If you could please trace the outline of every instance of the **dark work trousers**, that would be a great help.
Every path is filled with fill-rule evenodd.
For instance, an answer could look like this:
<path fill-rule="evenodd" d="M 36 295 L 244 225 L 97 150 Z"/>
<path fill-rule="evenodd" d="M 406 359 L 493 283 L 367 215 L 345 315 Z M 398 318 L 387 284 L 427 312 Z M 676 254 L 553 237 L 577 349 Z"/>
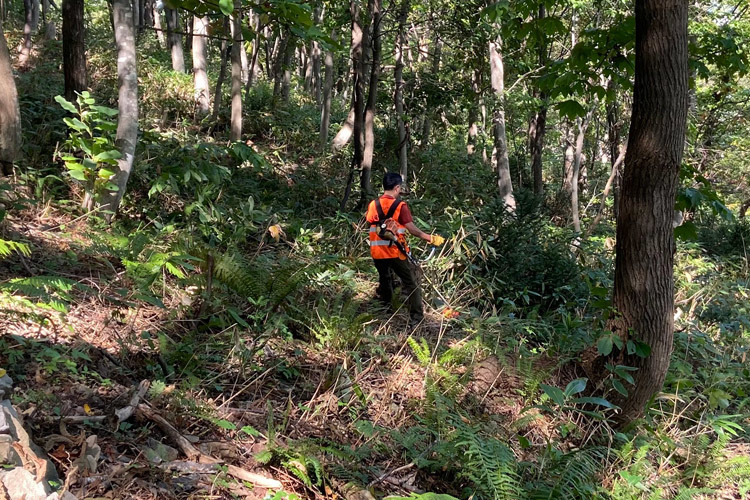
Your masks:
<path fill-rule="evenodd" d="M 379 285 L 377 291 L 378 297 L 388 305 L 390 305 L 393 293 L 393 285 L 392 272 L 396 274 L 400 279 L 402 283 L 402 296 L 409 306 L 410 315 L 412 322 L 418 322 L 422 320 L 423 316 L 423 309 L 421 291 L 415 277 L 415 273 L 410 263 L 406 260 L 402 260 L 398 258 L 393 258 L 389 259 L 373 259 L 376 268 L 379 274 Z"/>

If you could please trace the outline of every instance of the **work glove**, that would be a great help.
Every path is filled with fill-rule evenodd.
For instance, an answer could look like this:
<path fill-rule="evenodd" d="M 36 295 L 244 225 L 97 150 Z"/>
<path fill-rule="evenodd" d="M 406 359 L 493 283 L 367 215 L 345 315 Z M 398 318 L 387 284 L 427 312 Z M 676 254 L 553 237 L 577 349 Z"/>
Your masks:
<path fill-rule="evenodd" d="M 431 234 L 430 244 L 434 245 L 435 246 L 440 246 L 445 242 L 445 238 L 439 235 L 435 234 L 433 234 L 432 236 Z"/>

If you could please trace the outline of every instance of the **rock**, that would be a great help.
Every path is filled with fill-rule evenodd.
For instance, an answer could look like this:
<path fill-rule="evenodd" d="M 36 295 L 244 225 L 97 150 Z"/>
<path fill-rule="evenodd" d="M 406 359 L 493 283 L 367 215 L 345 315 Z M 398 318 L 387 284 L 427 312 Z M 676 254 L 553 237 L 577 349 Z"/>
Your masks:
<path fill-rule="evenodd" d="M 97 469 L 98 464 L 101 454 L 101 449 L 97 442 L 97 435 L 91 435 L 86 440 L 85 453 L 82 454 L 76 461 L 82 471 L 87 471 L 91 473 L 95 473 Z"/>
<path fill-rule="evenodd" d="M 0 377 L 0 399 L 3 399 L 7 395 L 11 393 L 13 385 L 13 380 L 6 374 Z"/>
<path fill-rule="evenodd" d="M 9 434 L 0 436 L 8 436 L 12 439 L 9 444 L 4 437 L 0 437 L 0 452 L 4 451 L 2 446 L 7 443 L 8 448 L 5 463 L 19 466 L 23 466 L 24 462 L 30 462 L 37 469 L 35 476 L 44 479 L 40 482 L 49 490 L 43 498 L 52 493 L 48 486 L 51 481 L 59 484 L 60 480 L 54 467 L 41 448 L 36 445 L 23 427 L 21 419 L 9 400 L 2 400 L 0 404 L 0 412 L 3 412 L 9 428 Z M 26 456 L 21 457 L 12 445 L 17 442 Z"/>
<path fill-rule="evenodd" d="M 21 467 L 17 467 L 11 470 L 0 472 L 0 480 L 6 489 L 9 500 L 45 500 L 52 494 L 51 490 L 47 484 L 43 482 L 37 483 L 33 474 Z"/>
<path fill-rule="evenodd" d="M 367 489 L 363 489 L 359 486 L 353 483 L 347 483 L 344 487 L 342 492 L 345 500 L 375 500 L 375 498 L 371 492 Z"/>

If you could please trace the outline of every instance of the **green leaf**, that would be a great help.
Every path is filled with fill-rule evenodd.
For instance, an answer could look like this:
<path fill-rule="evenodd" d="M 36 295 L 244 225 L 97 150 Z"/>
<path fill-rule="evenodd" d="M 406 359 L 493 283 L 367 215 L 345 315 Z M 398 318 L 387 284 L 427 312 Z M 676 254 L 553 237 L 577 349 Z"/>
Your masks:
<path fill-rule="evenodd" d="M 82 122 L 77 118 L 72 118 L 66 117 L 62 119 L 67 126 L 80 132 L 85 131 L 90 133 L 90 130 L 88 126 Z"/>
<path fill-rule="evenodd" d="M 228 16 L 231 15 L 234 9 L 233 2 L 232 0 L 219 0 L 219 7 L 223 14 Z"/>
<path fill-rule="evenodd" d="M 641 358 L 645 358 L 650 355 L 651 349 L 649 345 L 645 343 L 639 341 L 635 341 L 635 348 L 636 346 L 635 354 Z"/>
<path fill-rule="evenodd" d="M 117 116 L 118 114 L 118 110 L 116 109 L 105 107 L 103 106 L 93 105 L 89 108 L 97 112 L 105 115 L 111 117 Z"/>
<path fill-rule="evenodd" d="M 625 388 L 623 384 L 617 379 L 613 379 L 612 382 L 614 389 L 618 392 L 624 396 L 628 397 L 628 392 Z"/>
<path fill-rule="evenodd" d="M 112 176 L 115 175 L 115 172 L 107 169 L 102 168 L 104 169 L 99 170 L 98 175 L 99 177 L 104 179 L 108 179 Z"/>
<path fill-rule="evenodd" d="M 560 102 L 556 105 L 561 115 L 570 119 L 574 119 L 580 117 L 586 116 L 586 109 L 576 100 L 571 99 Z"/>
<path fill-rule="evenodd" d="M 226 430 L 236 430 L 236 425 L 228 420 L 220 419 L 219 420 L 215 420 L 214 423 L 219 427 Z"/>
<path fill-rule="evenodd" d="M 565 401 L 565 395 L 561 389 L 557 387 L 544 384 L 540 384 L 540 386 L 546 395 L 555 403 L 559 406 L 563 406 Z"/>
<path fill-rule="evenodd" d="M 585 390 L 588 378 L 578 378 L 568 383 L 564 391 L 564 395 L 567 397 L 577 394 Z"/>
<path fill-rule="evenodd" d="M 115 191 L 113 192 L 119 191 L 119 186 L 111 182 L 108 182 L 104 184 L 104 188 L 110 191 Z"/>
<path fill-rule="evenodd" d="M 63 109 L 74 114 L 78 114 L 78 111 L 74 105 L 68 101 L 62 96 L 58 95 L 54 98 L 56 102 L 58 102 Z"/>
<path fill-rule="evenodd" d="M 245 425 L 239 430 L 253 437 L 256 437 L 261 435 L 261 433 L 253 427 L 249 425 Z"/>
<path fill-rule="evenodd" d="M 117 150 L 107 150 L 109 151 L 104 151 L 94 156 L 93 160 L 97 162 L 101 162 L 106 160 L 115 159 L 119 159 L 122 157 L 121 153 Z"/>
<path fill-rule="evenodd" d="M 697 228 L 694 223 L 690 221 L 687 221 L 674 229 L 674 234 L 675 238 L 685 241 L 694 241 L 698 239 Z"/>
<path fill-rule="evenodd" d="M 603 356 L 607 356 L 612 353 L 613 346 L 612 335 L 610 334 L 601 337 L 597 343 L 597 349 L 599 353 Z"/>
<path fill-rule="evenodd" d="M 519 435 L 518 437 L 519 443 L 522 449 L 528 449 L 532 446 L 529 440 L 529 439 L 524 436 Z"/>
<path fill-rule="evenodd" d="M 73 178 L 80 181 L 85 181 L 88 179 L 84 170 L 69 170 L 69 175 Z"/>
<path fill-rule="evenodd" d="M 575 399 L 570 402 L 578 404 L 584 404 L 588 403 L 598 405 L 607 408 L 614 409 L 619 407 L 611 403 L 607 400 L 603 398 L 599 397 L 581 397 Z"/>

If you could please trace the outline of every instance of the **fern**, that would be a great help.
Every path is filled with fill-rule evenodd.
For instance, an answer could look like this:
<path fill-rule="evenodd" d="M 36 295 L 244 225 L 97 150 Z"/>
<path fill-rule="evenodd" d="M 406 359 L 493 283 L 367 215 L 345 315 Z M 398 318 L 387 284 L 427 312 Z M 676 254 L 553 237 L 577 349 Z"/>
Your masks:
<path fill-rule="evenodd" d="M 25 256 L 30 256 L 30 250 L 29 246 L 23 243 L 1 239 L 0 240 L 0 258 L 5 258 L 9 256 L 13 253 L 17 253 L 21 254 Z"/>
<path fill-rule="evenodd" d="M 586 449 L 576 450 L 566 453 L 553 454 L 551 459 L 543 470 L 538 474 L 543 478 L 541 482 L 534 485 L 529 497 L 533 499 L 584 498 L 592 498 L 600 489 L 599 482 L 597 478 L 605 463 L 608 450 L 604 447 L 594 447 Z"/>
<path fill-rule="evenodd" d="M 478 429 L 461 423 L 457 426 L 455 445 L 463 451 L 465 460 L 459 475 L 471 481 L 479 498 L 496 500 L 521 498 L 523 493 L 517 468 L 517 461 L 512 451 L 508 446 L 496 439 L 483 436 L 479 433 Z"/>
<path fill-rule="evenodd" d="M 60 312 L 67 312 L 67 303 L 71 301 L 73 297 L 70 293 L 77 284 L 75 281 L 57 276 L 38 276 L 26 278 L 16 278 L 0 284 L 0 290 L 10 303 L 26 307 L 39 307 L 45 309 L 50 309 Z M 27 299 L 35 299 L 34 303 Z"/>

